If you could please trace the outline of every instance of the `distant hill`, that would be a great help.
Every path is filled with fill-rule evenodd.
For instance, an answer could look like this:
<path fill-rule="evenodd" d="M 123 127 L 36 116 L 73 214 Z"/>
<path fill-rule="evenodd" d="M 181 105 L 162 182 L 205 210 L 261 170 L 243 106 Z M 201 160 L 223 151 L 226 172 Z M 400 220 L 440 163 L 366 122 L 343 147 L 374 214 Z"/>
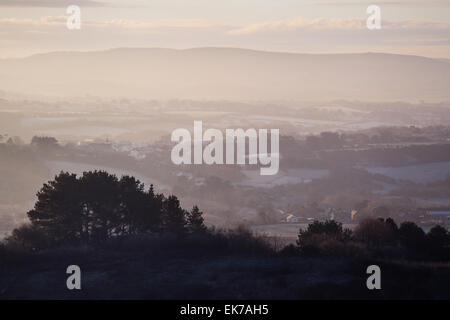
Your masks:
<path fill-rule="evenodd" d="M 354 99 L 378 101 L 392 100 L 415 101 L 419 100 L 434 101 L 450 100 L 450 63 L 446 60 L 402 55 L 370 53 L 362 54 L 300 54 L 268 52 L 228 48 L 200 48 L 184 50 L 123 48 L 94 52 L 58 52 L 35 55 L 27 58 L 0 60 L 0 90 L 11 91 L 19 93 L 65 96 L 94 95 L 112 97 L 127 97 L 164 99 L 168 98 L 270 100 L 283 99 L 306 100 Z"/>

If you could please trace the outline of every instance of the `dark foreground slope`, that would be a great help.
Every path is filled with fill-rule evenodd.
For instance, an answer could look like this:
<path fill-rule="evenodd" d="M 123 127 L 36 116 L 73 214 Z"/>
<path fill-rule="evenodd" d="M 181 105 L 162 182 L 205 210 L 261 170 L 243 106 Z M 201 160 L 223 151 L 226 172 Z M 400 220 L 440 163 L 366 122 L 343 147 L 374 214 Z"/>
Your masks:
<path fill-rule="evenodd" d="M 275 253 L 265 249 L 256 242 L 228 241 L 205 241 L 200 237 L 193 236 L 181 240 L 175 236 L 165 236 L 155 239 L 129 238 L 110 242 L 98 248 L 62 248 L 40 253 L 27 254 L 22 252 L 10 253 L 1 261 L 0 286 L 0 299 L 194 299 L 418 299 L 450 299 L 450 264 L 371 261 L 361 258 L 314 258 L 285 253 Z M 381 290 L 369 291 L 366 286 L 366 267 L 371 264 L 379 264 L 382 272 Z M 66 267 L 73 264 L 79 265 L 82 272 L 82 289 L 70 291 L 66 287 Z"/>

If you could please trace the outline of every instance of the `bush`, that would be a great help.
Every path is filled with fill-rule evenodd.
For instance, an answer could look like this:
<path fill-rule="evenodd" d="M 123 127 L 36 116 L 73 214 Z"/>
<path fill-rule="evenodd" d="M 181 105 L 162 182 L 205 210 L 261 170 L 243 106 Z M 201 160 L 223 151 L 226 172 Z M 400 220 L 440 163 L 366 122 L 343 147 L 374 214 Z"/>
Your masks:
<path fill-rule="evenodd" d="M 5 243 L 9 248 L 23 249 L 29 251 L 36 251 L 48 248 L 50 245 L 50 240 L 43 230 L 29 224 L 25 224 L 13 230 L 12 235 L 5 239 Z"/>
<path fill-rule="evenodd" d="M 268 237 L 260 235 L 255 235 L 247 228 L 243 226 L 239 226 L 237 229 L 231 230 L 214 230 L 209 233 L 211 238 L 208 240 L 215 244 L 216 249 L 224 248 L 225 251 L 231 253 L 255 254 L 266 253 L 273 253 L 274 249 L 271 245 L 270 240 Z"/>
<path fill-rule="evenodd" d="M 450 234 L 446 229 L 441 226 L 437 225 L 430 230 L 427 235 L 428 248 L 428 252 L 436 258 L 440 260 L 446 261 L 450 260 Z"/>
<path fill-rule="evenodd" d="M 445 248 L 450 246 L 450 235 L 448 231 L 443 227 L 439 225 L 436 225 L 428 232 L 427 237 L 431 246 L 440 247 Z"/>
<path fill-rule="evenodd" d="M 370 246 L 379 247 L 379 246 L 395 244 L 396 242 L 396 235 L 394 229 L 390 223 L 386 222 L 382 219 L 369 219 L 364 220 L 360 222 L 354 232 L 354 238 Z"/>
<path fill-rule="evenodd" d="M 124 251 L 129 252 L 144 251 L 166 255 L 182 255 L 187 254 L 191 255 L 197 253 L 213 255 L 219 254 L 250 254 L 273 253 L 274 251 L 268 238 L 264 236 L 255 236 L 247 229 L 241 227 L 234 230 L 223 229 L 217 230 L 213 229 L 202 232 L 186 233 L 178 233 L 165 231 L 158 233 L 152 233 L 122 236 L 108 240 L 100 245 L 100 247 L 107 250 Z"/>
<path fill-rule="evenodd" d="M 418 226 L 413 222 L 404 222 L 400 225 L 399 232 L 399 239 L 401 244 L 408 249 L 415 251 L 420 251 L 425 250 L 426 246 L 426 237 L 425 233 L 422 228 Z"/>
<path fill-rule="evenodd" d="M 1 243 L 0 241 L 0 263 L 4 261 L 5 261 L 7 253 L 6 250 L 4 243 Z"/>
<path fill-rule="evenodd" d="M 286 246 L 281 250 L 280 249 L 280 254 L 284 256 L 294 256 L 298 254 L 299 254 L 299 248 L 296 246 L 292 244 L 290 244 Z"/>
<path fill-rule="evenodd" d="M 329 250 L 326 248 L 339 246 L 344 243 L 350 240 L 352 234 L 350 230 L 342 228 L 342 224 L 333 220 L 328 220 L 324 222 L 315 221 L 308 226 L 307 230 L 300 229 L 297 244 L 301 252 L 307 254 L 312 255 L 322 253 Z"/>
<path fill-rule="evenodd" d="M 318 234 L 324 235 L 335 238 L 342 241 L 350 240 L 352 234 L 350 230 L 342 228 L 342 223 L 331 220 L 326 220 L 325 222 L 315 221 L 311 224 L 308 225 L 307 230 L 300 229 L 297 243 L 300 247 L 302 242 L 310 236 Z"/>

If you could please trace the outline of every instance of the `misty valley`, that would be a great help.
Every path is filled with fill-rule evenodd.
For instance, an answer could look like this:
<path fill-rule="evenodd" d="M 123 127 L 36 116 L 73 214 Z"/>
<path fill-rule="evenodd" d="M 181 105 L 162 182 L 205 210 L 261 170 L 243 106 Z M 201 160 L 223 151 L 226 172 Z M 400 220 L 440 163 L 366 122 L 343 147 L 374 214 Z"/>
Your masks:
<path fill-rule="evenodd" d="M 443 123 L 449 122 L 450 113 L 445 105 L 422 106 L 411 104 L 381 107 L 379 103 L 331 102 L 326 109 L 322 103 L 280 108 L 265 105 L 222 102 L 171 101 L 167 102 L 93 101 L 78 102 L 77 113 L 67 113 L 61 102 L 44 102 L 3 98 L 2 127 L 1 161 L 3 169 L 0 230 L 6 233 L 26 220 L 25 212 L 30 209 L 36 192 L 42 184 L 61 171 L 67 171 L 79 174 L 91 170 L 105 170 L 118 176 L 126 174 L 133 175 L 148 185 L 153 184 L 159 191 L 176 193 L 187 206 L 197 204 L 205 210 L 207 224 L 222 226 L 248 225 L 256 231 L 279 236 L 287 242 L 295 240 L 297 230 L 291 224 L 305 224 L 315 219 L 333 218 L 350 225 L 366 216 L 372 216 L 374 209 L 383 208 L 385 217 L 393 215 L 400 220 L 414 220 L 425 228 L 434 221 L 425 214 L 429 208 L 447 206 L 449 186 L 447 176 L 450 172 L 449 128 Z M 280 128 L 280 171 L 274 176 L 260 176 L 259 165 L 245 158 L 246 165 L 177 165 L 171 162 L 171 153 L 177 145 L 170 138 L 171 132 L 179 128 L 190 128 L 200 113 L 208 127 L 224 128 Z M 378 121 L 391 121 L 389 126 L 372 126 Z M 399 113 L 402 107 L 406 111 L 396 119 L 392 112 Z M 250 146 L 246 144 L 244 150 L 250 152 Z M 179 111 L 180 105 L 187 111 Z M 163 127 L 160 119 L 166 119 Z M 352 216 L 353 209 L 359 212 Z M 139 115 L 135 110 L 139 106 Z"/>
<path fill-rule="evenodd" d="M 391 299 L 448 299 L 450 278 L 450 103 L 448 98 L 450 69 L 448 60 L 389 54 L 348 54 L 306 55 L 234 49 L 204 48 L 184 50 L 123 48 L 96 52 L 57 52 L 16 59 L 0 59 L 0 230 L 0 299 Z M 73 264 L 82 268 L 81 290 L 67 290 L 65 269 Z M 367 285 L 367 266 L 377 266 L 381 280 L 371 287 Z M 212 310 L 190 306 L 184 312 L 212 314 Z"/>

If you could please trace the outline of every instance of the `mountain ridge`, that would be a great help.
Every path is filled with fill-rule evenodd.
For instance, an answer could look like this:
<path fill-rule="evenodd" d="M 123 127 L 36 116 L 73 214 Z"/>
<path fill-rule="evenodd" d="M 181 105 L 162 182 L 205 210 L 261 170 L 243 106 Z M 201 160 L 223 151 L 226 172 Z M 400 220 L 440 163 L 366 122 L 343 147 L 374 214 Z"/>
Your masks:
<path fill-rule="evenodd" d="M 148 48 L 117 48 L 100 51 L 58 51 L 34 55 L 24 58 L 6 59 L 0 60 L 0 89 L 26 93 L 41 93 L 49 95 L 75 96 L 86 95 L 167 99 L 173 98 L 247 100 L 304 100 L 359 99 L 363 100 L 444 101 L 450 99 L 450 64 L 445 60 L 418 56 L 383 53 L 359 53 L 313 54 L 264 51 L 237 48 L 199 47 L 186 49 Z"/>
<path fill-rule="evenodd" d="M 282 51 L 262 50 L 245 48 L 235 47 L 205 46 L 203 47 L 194 47 L 181 49 L 164 47 L 116 47 L 100 50 L 88 50 L 84 51 L 72 50 L 61 50 L 51 51 L 33 54 L 24 57 L 10 58 L 0 58 L 0 61 L 9 60 L 21 60 L 41 56 L 60 54 L 78 54 L 103 53 L 125 51 L 161 51 L 176 52 L 199 51 L 207 50 L 228 51 L 236 51 L 269 54 L 291 55 L 300 56 L 356 56 L 363 55 L 386 56 L 407 57 L 420 58 L 429 60 L 444 61 L 450 62 L 450 58 L 436 58 L 418 55 L 402 54 L 383 52 L 373 52 L 369 51 L 365 52 L 328 53 L 312 53 L 296 52 Z"/>

